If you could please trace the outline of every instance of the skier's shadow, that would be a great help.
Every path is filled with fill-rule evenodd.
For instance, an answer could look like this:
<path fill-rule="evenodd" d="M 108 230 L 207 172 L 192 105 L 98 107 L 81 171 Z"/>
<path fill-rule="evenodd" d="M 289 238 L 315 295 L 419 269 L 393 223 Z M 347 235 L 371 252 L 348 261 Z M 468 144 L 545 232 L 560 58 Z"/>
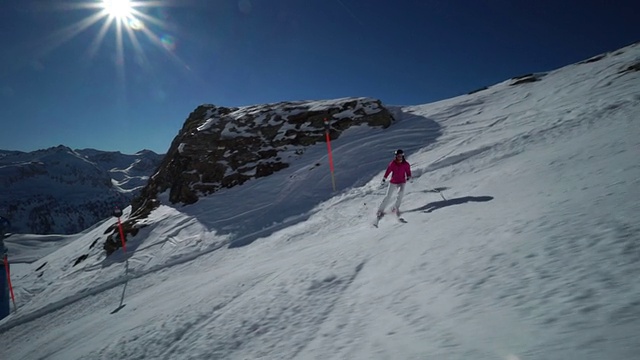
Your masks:
<path fill-rule="evenodd" d="M 481 196 L 477 197 L 471 196 L 466 196 L 464 197 L 456 198 L 440 201 L 432 202 L 425 205 L 419 208 L 414 209 L 405 211 L 406 212 L 413 212 L 422 211 L 428 213 L 435 211 L 444 207 L 457 205 L 462 204 L 469 202 L 485 202 L 493 200 L 493 196 Z"/>

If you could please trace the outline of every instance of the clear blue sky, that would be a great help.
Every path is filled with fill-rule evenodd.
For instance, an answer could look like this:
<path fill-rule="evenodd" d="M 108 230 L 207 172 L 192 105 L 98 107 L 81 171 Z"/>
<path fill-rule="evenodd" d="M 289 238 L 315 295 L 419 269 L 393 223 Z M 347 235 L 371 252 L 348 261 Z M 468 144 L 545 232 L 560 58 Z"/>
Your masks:
<path fill-rule="evenodd" d="M 640 4 L 636 1 L 527 1 L 495 0 L 480 1 L 428 0 L 228 0 L 137 1 L 137 22 L 127 22 L 137 42 L 132 42 L 126 29 L 122 30 L 122 47 L 118 46 L 115 22 L 110 25 L 99 42 L 106 16 L 79 32 L 72 25 L 99 13 L 101 1 L 92 0 L 60 1 L 0 0 L 0 149 L 28 151 L 59 145 L 132 153 L 145 148 L 164 153 L 191 111 L 202 102 L 224 106 L 239 106 L 281 101 L 362 96 L 378 98 L 388 105 L 423 104 L 455 96 L 525 73 L 551 70 L 640 40 Z"/>

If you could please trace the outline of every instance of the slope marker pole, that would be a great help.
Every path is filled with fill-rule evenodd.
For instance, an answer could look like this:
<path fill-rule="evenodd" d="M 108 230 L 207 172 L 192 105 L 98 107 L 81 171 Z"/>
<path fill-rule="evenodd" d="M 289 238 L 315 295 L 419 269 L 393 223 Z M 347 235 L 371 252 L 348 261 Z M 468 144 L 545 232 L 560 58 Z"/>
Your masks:
<path fill-rule="evenodd" d="M 123 228 L 121 223 L 120 216 L 122 216 L 122 211 L 118 208 L 116 208 L 113 213 L 114 216 L 117 217 L 117 221 L 119 229 L 123 251 L 125 258 L 125 281 L 121 295 L 119 306 L 110 313 L 113 314 L 121 310 L 125 306 L 124 301 L 125 293 L 128 283 L 129 278 L 128 277 L 129 268 L 128 259 L 126 252 L 126 246 Z"/>
<path fill-rule="evenodd" d="M 7 275 L 7 279 L 10 292 L 10 294 L 13 304 L 14 308 L 14 312 L 17 312 L 18 308 L 15 301 L 15 298 L 13 289 L 10 276 L 10 268 L 7 255 L 5 253 L 4 258 L 4 262 L 5 270 Z"/>
<path fill-rule="evenodd" d="M 328 152 L 328 156 L 331 176 L 333 190 L 335 193 L 336 189 L 334 173 L 334 167 L 331 147 L 330 138 L 330 127 L 329 122 L 325 117 L 324 121 L 326 140 Z"/>

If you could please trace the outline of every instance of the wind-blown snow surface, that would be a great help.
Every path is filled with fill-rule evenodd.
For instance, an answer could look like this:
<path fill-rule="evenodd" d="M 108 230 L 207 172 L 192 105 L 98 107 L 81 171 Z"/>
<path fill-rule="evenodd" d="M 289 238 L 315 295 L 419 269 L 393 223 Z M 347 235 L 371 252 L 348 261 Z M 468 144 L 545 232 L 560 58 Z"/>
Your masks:
<path fill-rule="evenodd" d="M 105 229 L 116 221 L 106 220 L 64 247 L 14 274 L 18 311 L 0 323 L 0 359 L 579 359 L 633 359 L 640 355 L 640 200 L 640 123 L 640 72 L 619 72 L 640 61 L 640 47 L 634 46 L 590 63 L 573 65 L 542 75 L 539 82 L 510 86 L 510 80 L 477 93 L 432 104 L 397 109 L 399 121 L 387 130 L 363 128 L 349 130 L 333 144 L 339 193 L 332 194 L 323 144 L 312 148 L 288 170 L 218 193 L 187 207 L 162 206 L 147 219 L 149 225 L 129 241 L 126 255 L 119 251 L 107 259 L 93 241 L 104 238 Z M 384 191 L 378 185 L 394 148 L 405 148 L 416 177 L 408 187 L 403 207 L 407 225 L 385 216 L 377 229 L 370 225 Z M 262 225 L 293 209 L 301 212 L 261 233 L 248 218 Z M 222 235 L 221 226 L 234 224 L 234 217 L 250 228 L 239 236 L 237 231 Z M 429 189 L 445 186 L 444 199 Z M 247 246 L 226 247 L 253 239 L 258 238 Z M 74 267 L 75 260 L 83 254 L 89 257 Z M 112 314 L 123 298 L 124 307 Z"/>

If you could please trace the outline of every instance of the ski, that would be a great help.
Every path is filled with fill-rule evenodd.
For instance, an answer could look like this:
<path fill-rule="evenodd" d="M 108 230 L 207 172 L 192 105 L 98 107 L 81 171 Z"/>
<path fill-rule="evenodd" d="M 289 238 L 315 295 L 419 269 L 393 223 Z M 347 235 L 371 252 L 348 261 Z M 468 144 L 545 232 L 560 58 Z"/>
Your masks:
<path fill-rule="evenodd" d="M 401 223 L 407 223 L 407 222 L 403 217 L 402 218 L 400 214 L 394 211 L 393 213 L 397 216 L 396 217 L 397 221 Z"/>
<path fill-rule="evenodd" d="M 380 213 L 382 214 L 376 214 L 376 218 L 373 223 L 373 226 L 377 228 L 378 228 L 379 223 L 382 218 L 383 216 L 384 218 L 385 213 Z"/>
<path fill-rule="evenodd" d="M 381 214 L 383 215 L 377 216 L 372 225 L 376 228 L 380 227 L 379 226 L 379 223 L 382 218 L 386 213 Z M 397 216 L 396 219 L 401 223 L 407 223 L 407 222 L 403 217 L 399 216 Z"/>
<path fill-rule="evenodd" d="M 390 211 L 396 216 L 397 221 L 401 223 L 407 223 L 407 222 L 401 215 L 400 211 L 398 209 L 394 208 Z"/>

